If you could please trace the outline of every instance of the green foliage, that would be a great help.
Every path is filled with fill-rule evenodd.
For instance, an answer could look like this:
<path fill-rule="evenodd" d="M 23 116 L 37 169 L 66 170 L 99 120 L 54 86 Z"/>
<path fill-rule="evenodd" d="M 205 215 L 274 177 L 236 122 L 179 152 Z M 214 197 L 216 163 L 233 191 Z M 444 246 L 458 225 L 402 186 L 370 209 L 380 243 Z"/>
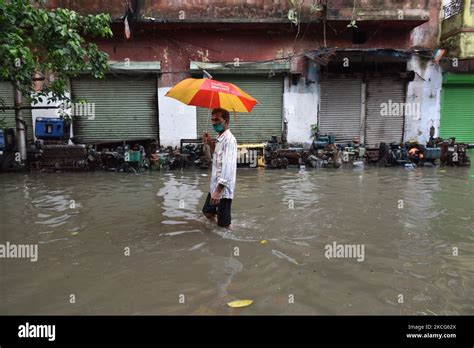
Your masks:
<path fill-rule="evenodd" d="M 311 127 L 311 138 L 315 138 L 316 136 L 317 131 L 318 133 L 319 128 L 318 124 L 312 124 Z"/>
<path fill-rule="evenodd" d="M 322 4 L 318 3 L 313 3 L 310 8 L 310 13 L 321 12 L 324 10 L 324 6 Z"/>
<path fill-rule="evenodd" d="M 298 18 L 296 9 L 291 9 L 288 11 L 288 15 L 287 15 L 290 22 L 291 22 L 295 25 L 298 25 Z"/>
<path fill-rule="evenodd" d="M 43 1 L 37 0 L 0 0 L 0 56 L 0 80 L 16 81 L 22 94 L 33 103 L 40 101 L 50 93 L 52 101 L 69 100 L 66 95 L 68 88 L 67 82 L 70 77 L 75 76 L 78 72 L 88 70 L 95 78 L 102 78 L 108 69 L 108 55 L 98 49 L 97 45 L 87 42 L 85 38 L 109 37 L 113 35 L 110 26 L 111 20 L 109 14 L 89 15 L 83 16 L 71 10 L 59 8 L 47 11 L 43 6 Z M 31 96 L 35 92 L 33 88 L 33 78 L 38 75 L 46 78 L 43 90 Z M 53 78 L 48 79 L 52 73 Z"/>
<path fill-rule="evenodd" d="M 357 28 L 356 20 L 351 20 L 349 24 L 348 23 L 347 27 L 352 27 Z"/>
<path fill-rule="evenodd" d="M 355 9 L 355 2 L 354 0 L 354 5 L 352 18 L 350 22 L 347 26 L 349 28 L 358 28 L 357 23 L 357 21 L 361 20 L 362 18 L 365 14 L 364 12 L 360 11 L 357 13 L 357 17 L 358 18 L 354 19 Z"/>
<path fill-rule="evenodd" d="M 297 26 L 299 25 L 299 16 L 298 9 L 301 9 L 302 1 L 300 0 L 290 0 L 291 7 L 288 12 L 287 16 L 290 22 Z"/>
<path fill-rule="evenodd" d="M 290 0 L 290 4 L 291 6 L 289 9 L 287 14 L 288 20 L 296 26 L 299 26 L 300 22 L 300 14 L 302 6 L 304 2 L 303 0 Z M 310 14 L 311 14 L 324 11 L 324 7 L 322 4 L 318 3 L 312 3 L 310 7 Z"/>

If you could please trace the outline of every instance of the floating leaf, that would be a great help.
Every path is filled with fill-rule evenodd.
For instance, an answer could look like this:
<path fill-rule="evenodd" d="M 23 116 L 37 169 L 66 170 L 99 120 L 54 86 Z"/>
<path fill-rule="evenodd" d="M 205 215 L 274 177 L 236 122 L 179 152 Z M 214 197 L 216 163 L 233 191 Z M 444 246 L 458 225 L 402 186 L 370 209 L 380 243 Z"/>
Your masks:
<path fill-rule="evenodd" d="M 266 240 L 262 240 L 261 239 L 260 244 L 266 244 L 269 242 Z"/>
<path fill-rule="evenodd" d="M 78 232 L 72 232 L 71 235 L 74 236 L 78 235 L 80 233 Z"/>
<path fill-rule="evenodd" d="M 245 307 L 251 305 L 253 302 L 253 300 L 236 300 L 238 301 L 233 301 L 226 304 L 230 307 L 235 308 Z"/>

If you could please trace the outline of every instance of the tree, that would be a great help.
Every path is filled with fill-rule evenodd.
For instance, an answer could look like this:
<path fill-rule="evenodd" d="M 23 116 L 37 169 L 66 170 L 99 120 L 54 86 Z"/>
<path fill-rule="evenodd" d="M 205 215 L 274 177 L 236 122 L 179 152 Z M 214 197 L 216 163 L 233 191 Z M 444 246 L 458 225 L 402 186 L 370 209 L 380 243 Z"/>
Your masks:
<path fill-rule="evenodd" d="M 97 37 L 109 37 L 113 35 L 110 26 L 111 20 L 109 14 L 87 15 L 81 15 L 72 10 L 59 8 L 49 10 L 44 7 L 44 0 L 0 0 L 0 80 L 10 81 L 17 90 L 34 105 L 45 98 L 49 98 L 48 102 L 71 101 L 67 95 L 69 78 L 74 76 L 83 71 L 89 71 L 95 78 L 102 78 L 108 69 L 108 55 L 98 49 L 97 45 L 86 40 Z M 41 91 L 35 91 L 33 81 L 41 79 L 44 83 Z M 17 131 L 22 124 L 21 113 L 16 110 Z M 0 110 L 6 108 L 0 96 Z M 26 158 L 26 153 L 21 158 Z"/>

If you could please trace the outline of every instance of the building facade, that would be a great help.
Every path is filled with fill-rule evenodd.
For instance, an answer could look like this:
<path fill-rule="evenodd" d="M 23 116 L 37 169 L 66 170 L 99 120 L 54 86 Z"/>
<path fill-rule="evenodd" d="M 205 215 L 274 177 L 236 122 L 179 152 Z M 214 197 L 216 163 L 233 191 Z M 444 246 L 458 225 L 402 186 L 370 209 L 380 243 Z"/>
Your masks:
<path fill-rule="evenodd" d="M 458 142 L 474 143 L 474 0 L 454 0 L 444 2 L 443 11 L 443 17 L 440 44 L 447 52 L 448 59 L 443 65 L 444 74 L 442 84 L 440 131 L 441 136 L 449 138 L 454 136 Z"/>
<path fill-rule="evenodd" d="M 96 41 L 99 47 L 110 55 L 111 70 L 104 80 L 95 80 L 83 74 L 70 80 L 72 98 L 84 99 L 95 105 L 95 118 L 75 117 L 74 135 L 87 143 L 156 138 L 163 146 L 178 146 L 181 139 L 198 138 L 208 127 L 209 110 L 184 105 L 164 95 L 176 83 L 187 77 L 202 77 L 204 69 L 217 80 L 233 82 L 259 100 L 251 114 L 237 114 L 236 120 L 231 116 L 231 126 L 239 143 L 267 141 L 273 134 L 290 142 L 311 142 L 311 126 L 317 124 L 321 132 L 335 134 L 337 142 L 347 142 L 357 138 L 370 147 L 378 147 L 380 142 L 416 140 L 423 142 L 428 140 L 430 127 L 434 125 L 437 132 L 440 128 L 440 104 L 443 79 L 441 66 L 431 60 L 438 43 L 441 2 L 428 0 L 394 1 L 384 0 L 292 1 L 175 1 L 171 2 L 144 0 L 100 2 L 95 1 L 51 0 L 45 2 L 49 8 L 64 7 L 83 13 L 110 13 L 114 38 Z M 54 115 L 56 111 L 33 110 L 32 117 Z M 130 27 L 130 38 L 125 33 L 125 17 Z"/>

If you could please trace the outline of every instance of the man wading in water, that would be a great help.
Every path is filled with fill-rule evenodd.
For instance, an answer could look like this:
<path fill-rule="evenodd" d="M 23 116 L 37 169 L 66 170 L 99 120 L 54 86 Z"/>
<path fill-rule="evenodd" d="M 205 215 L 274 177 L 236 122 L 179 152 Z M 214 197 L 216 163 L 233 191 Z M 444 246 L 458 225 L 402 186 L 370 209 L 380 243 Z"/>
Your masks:
<path fill-rule="evenodd" d="M 204 132 L 203 139 L 203 143 L 209 145 L 213 155 L 212 166 L 212 175 L 210 185 L 210 191 L 203 207 L 202 211 L 207 218 L 217 223 L 218 226 L 232 228 L 231 221 L 231 205 L 234 193 L 236 177 L 237 159 L 237 143 L 235 138 L 228 127 L 229 121 L 229 112 L 224 109 L 218 108 L 213 110 L 211 119 L 214 130 L 219 134 L 214 145 L 209 134 Z"/>

